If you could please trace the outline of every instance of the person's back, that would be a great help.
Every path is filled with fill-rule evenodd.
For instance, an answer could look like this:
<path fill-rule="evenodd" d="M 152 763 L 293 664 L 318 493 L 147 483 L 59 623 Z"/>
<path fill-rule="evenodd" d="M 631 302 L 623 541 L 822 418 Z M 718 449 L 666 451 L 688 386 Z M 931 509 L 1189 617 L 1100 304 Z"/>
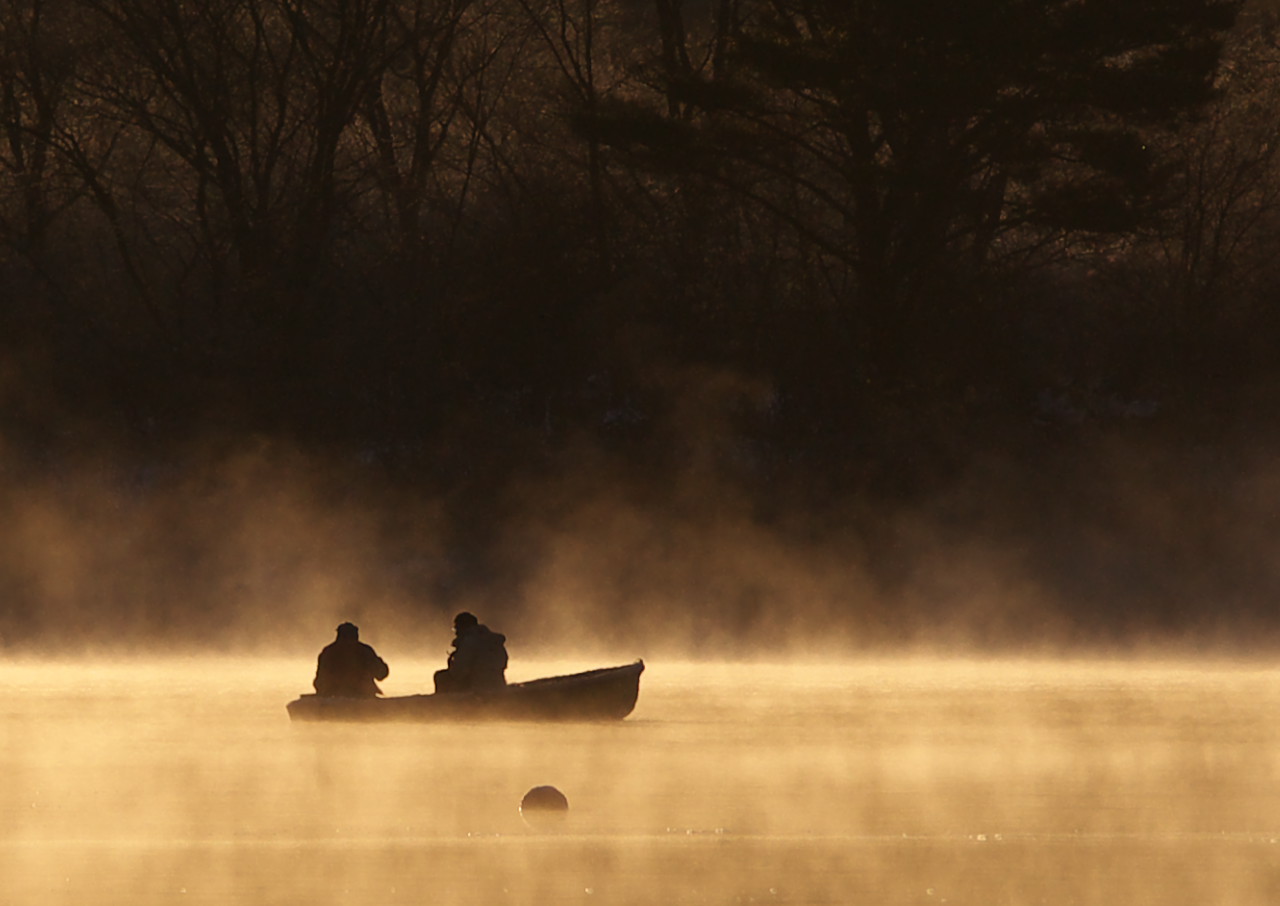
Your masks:
<path fill-rule="evenodd" d="M 372 647 L 359 641 L 357 627 L 347 622 L 338 627 L 337 639 L 322 650 L 318 658 L 316 675 L 313 684 L 318 695 L 329 697 L 372 697 L 382 694 L 376 683 L 389 675 L 389 667 L 376 653 Z"/>
<path fill-rule="evenodd" d="M 475 690 L 505 687 L 505 671 L 508 661 L 504 635 L 494 632 L 484 625 L 480 624 L 458 637 L 456 650 L 451 662 L 451 668 L 457 670 L 466 683 L 467 688 Z"/>
<path fill-rule="evenodd" d="M 485 691 L 505 687 L 505 670 L 508 660 L 504 635 L 492 631 L 469 613 L 461 613 L 455 620 L 454 651 L 449 655 L 447 668 L 435 674 L 436 691 L 441 692 Z"/>

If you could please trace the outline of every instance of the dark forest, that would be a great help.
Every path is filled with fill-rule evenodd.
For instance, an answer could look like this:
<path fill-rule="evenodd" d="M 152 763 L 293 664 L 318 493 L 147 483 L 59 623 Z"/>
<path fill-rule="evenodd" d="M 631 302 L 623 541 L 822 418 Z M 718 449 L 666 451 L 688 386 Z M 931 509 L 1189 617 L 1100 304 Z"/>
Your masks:
<path fill-rule="evenodd" d="M 329 635 L 335 616 L 420 634 L 466 605 L 518 638 L 630 645 L 641 638 L 703 653 L 891 646 L 1268 648 L 1280 639 L 1280 456 L 1280 258 L 1280 21 L 1266 5 L 1209 0 L 204 0 L 0 0 L 0 505 L 0 649 L 146 641 L 217 646 Z"/>

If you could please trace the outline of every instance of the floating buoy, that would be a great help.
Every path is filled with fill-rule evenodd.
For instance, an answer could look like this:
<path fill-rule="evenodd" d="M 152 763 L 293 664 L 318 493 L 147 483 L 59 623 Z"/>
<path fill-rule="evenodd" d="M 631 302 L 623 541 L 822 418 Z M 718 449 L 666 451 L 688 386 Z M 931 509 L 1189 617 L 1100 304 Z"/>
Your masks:
<path fill-rule="evenodd" d="M 568 800 L 562 792 L 553 786 L 544 785 L 531 788 L 524 796 L 520 805 L 520 814 L 530 824 L 543 819 L 560 819 L 567 813 L 569 807 Z"/>

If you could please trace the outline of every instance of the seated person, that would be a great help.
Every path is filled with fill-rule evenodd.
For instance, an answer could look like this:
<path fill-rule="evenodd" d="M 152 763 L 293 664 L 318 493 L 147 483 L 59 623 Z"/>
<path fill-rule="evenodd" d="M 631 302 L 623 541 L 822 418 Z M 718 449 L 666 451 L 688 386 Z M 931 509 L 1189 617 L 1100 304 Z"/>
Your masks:
<path fill-rule="evenodd" d="M 505 635 L 493 632 L 471 613 L 463 612 L 454 617 L 454 628 L 456 637 L 453 641 L 454 650 L 448 655 L 448 668 L 436 672 L 434 676 L 436 692 L 482 692 L 505 687 L 505 670 L 508 658 L 505 646 Z"/>
<path fill-rule="evenodd" d="M 336 639 L 322 650 L 318 657 L 317 670 L 313 685 L 318 695 L 328 697 L 332 696 L 370 698 L 382 694 L 376 682 L 389 676 L 389 667 L 376 653 L 372 647 L 359 641 L 358 627 L 348 621 L 338 626 Z"/>

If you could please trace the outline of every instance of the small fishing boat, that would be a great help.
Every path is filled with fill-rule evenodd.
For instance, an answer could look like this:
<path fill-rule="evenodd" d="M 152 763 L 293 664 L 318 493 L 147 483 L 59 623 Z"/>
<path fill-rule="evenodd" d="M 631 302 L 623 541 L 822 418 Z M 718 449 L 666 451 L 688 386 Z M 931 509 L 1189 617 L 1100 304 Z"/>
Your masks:
<path fill-rule="evenodd" d="M 334 721 L 425 721 L 490 719 L 513 720 L 619 720 L 631 713 L 637 701 L 640 675 L 645 668 L 642 660 L 631 664 L 510 684 L 501 689 L 482 693 L 442 693 L 372 698 L 324 697 L 306 693 L 286 706 L 293 721 L 329 720 Z"/>

